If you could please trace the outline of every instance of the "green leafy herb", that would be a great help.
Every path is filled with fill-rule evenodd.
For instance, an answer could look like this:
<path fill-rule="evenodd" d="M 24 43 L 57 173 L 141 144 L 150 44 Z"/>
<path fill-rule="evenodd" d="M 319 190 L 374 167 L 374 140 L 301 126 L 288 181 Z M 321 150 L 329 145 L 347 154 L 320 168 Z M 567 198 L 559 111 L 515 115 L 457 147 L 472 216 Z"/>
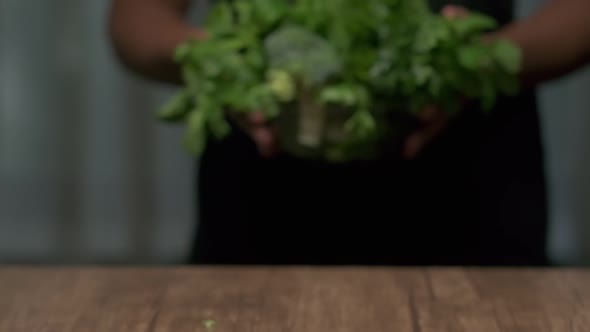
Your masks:
<path fill-rule="evenodd" d="M 480 38 L 483 33 L 497 28 L 497 21 L 481 13 L 474 13 L 464 18 L 449 19 L 431 11 L 424 0 L 236 0 L 218 2 L 210 12 L 205 25 L 209 38 L 201 41 L 188 41 L 179 45 L 173 58 L 183 70 L 184 86 L 157 114 L 161 121 L 186 123 L 185 145 L 190 152 L 199 155 L 210 139 L 222 139 L 231 131 L 225 112 L 244 112 L 263 111 L 270 118 L 291 118 L 278 123 L 297 126 L 297 116 L 293 117 L 293 109 L 314 105 L 327 114 L 315 116 L 314 137 L 308 141 L 321 142 L 305 150 L 315 149 L 315 154 L 328 159 L 349 160 L 361 156 L 363 151 L 375 151 L 375 143 L 393 134 L 397 124 L 388 125 L 389 114 L 393 112 L 414 114 L 428 105 L 436 105 L 452 115 L 459 109 L 462 96 L 479 100 L 483 110 L 491 110 L 498 95 L 517 93 L 519 85 L 517 78 L 522 62 L 520 50 L 508 41 L 484 42 Z M 299 112 L 307 117 L 304 121 L 309 129 L 309 112 Z M 298 131 L 286 130 L 295 141 Z M 324 122 L 339 121 L 337 125 Z"/>

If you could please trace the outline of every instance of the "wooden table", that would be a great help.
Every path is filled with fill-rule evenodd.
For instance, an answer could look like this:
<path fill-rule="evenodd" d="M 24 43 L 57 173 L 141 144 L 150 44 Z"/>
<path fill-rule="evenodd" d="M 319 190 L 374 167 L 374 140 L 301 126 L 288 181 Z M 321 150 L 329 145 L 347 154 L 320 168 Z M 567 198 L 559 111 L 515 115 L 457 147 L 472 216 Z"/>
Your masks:
<path fill-rule="evenodd" d="M 296 331 L 317 332 L 350 331 L 374 332 L 383 331 L 464 331 L 475 332 L 498 331 L 590 331 L 590 270 L 486 269 L 458 269 L 451 268 L 429 269 L 341 268 L 176 268 L 0 267 L 0 331 L 13 332 L 123 331 L 136 332 L 234 331 L 239 332 L 257 331 L 279 332 Z"/>

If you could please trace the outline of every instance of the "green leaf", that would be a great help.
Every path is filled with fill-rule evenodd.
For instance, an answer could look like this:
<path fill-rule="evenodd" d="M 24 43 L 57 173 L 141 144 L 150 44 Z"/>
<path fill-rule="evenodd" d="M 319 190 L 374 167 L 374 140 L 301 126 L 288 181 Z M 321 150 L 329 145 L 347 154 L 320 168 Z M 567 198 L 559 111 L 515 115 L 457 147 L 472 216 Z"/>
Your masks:
<path fill-rule="evenodd" d="M 482 33 L 493 29 L 497 28 L 498 24 L 496 20 L 492 17 L 481 13 L 471 13 L 463 18 L 458 18 L 448 19 L 453 29 L 458 35 L 462 37 L 469 36 L 477 36 Z"/>
<path fill-rule="evenodd" d="M 184 84 L 186 88 L 189 93 L 193 92 L 200 91 L 202 85 L 202 81 L 204 80 L 199 72 L 195 67 L 188 65 L 182 67 L 182 73 Z"/>
<path fill-rule="evenodd" d="M 211 113 L 211 114 L 208 118 L 209 126 L 214 136 L 218 139 L 222 139 L 227 136 L 230 132 L 230 126 L 226 119 L 222 110 L 221 109 L 217 109 Z"/>
<path fill-rule="evenodd" d="M 231 34 L 234 28 L 234 19 L 231 7 L 227 1 L 221 0 L 210 10 L 210 13 L 207 17 L 205 23 L 208 33 L 218 35 Z"/>
<path fill-rule="evenodd" d="M 191 53 L 192 43 L 189 42 L 185 42 L 181 44 L 176 48 L 173 56 L 173 60 L 177 63 L 181 63 L 185 61 Z"/>
<path fill-rule="evenodd" d="M 261 23 L 265 26 L 271 26 L 275 24 L 285 16 L 289 9 L 289 7 L 284 0 L 254 0 L 254 11 L 256 16 Z"/>
<path fill-rule="evenodd" d="M 191 104 L 190 95 L 185 89 L 177 94 L 167 102 L 157 114 L 157 116 L 160 120 L 168 122 L 175 122 L 184 121 L 185 115 L 189 112 Z"/>
<path fill-rule="evenodd" d="M 443 82 L 439 75 L 437 74 L 433 71 L 428 87 L 428 91 L 432 97 L 437 98 L 441 95 L 441 91 L 443 88 Z"/>
<path fill-rule="evenodd" d="M 432 67 L 424 65 L 414 65 L 412 68 L 413 74 L 417 85 L 420 86 L 426 84 L 429 79 L 434 75 L 434 71 Z"/>
<path fill-rule="evenodd" d="M 352 37 L 345 25 L 337 21 L 330 25 L 329 30 L 327 35 L 331 42 L 338 50 L 343 52 L 348 51 L 351 46 L 353 39 L 353 35 Z"/>
<path fill-rule="evenodd" d="M 265 63 L 264 55 L 263 55 L 261 50 L 258 48 L 249 48 L 244 54 L 244 61 L 247 66 L 261 70 L 264 69 Z"/>
<path fill-rule="evenodd" d="M 252 2 L 247 0 L 234 0 L 234 7 L 237 13 L 238 21 L 240 25 L 248 25 L 252 23 L 254 11 Z"/>
<path fill-rule="evenodd" d="M 449 39 L 450 35 L 450 31 L 444 21 L 441 20 L 436 17 L 432 17 L 429 19 L 425 19 L 422 23 L 417 33 L 414 43 L 414 51 L 421 53 L 429 52 L 430 51 L 437 47 L 443 42 Z"/>
<path fill-rule="evenodd" d="M 349 133 L 353 135 L 358 139 L 365 139 L 375 133 L 376 129 L 376 123 L 374 118 L 368 111 L 364 110 L 356 111 L 346 123 L 344 129 Z"/>
<path fill-rule="evenodd" d="M 488 58 L 489 52 L 484 48 L 478 45 L 468 45 L 461 47 L 457 50 L 459 62 L 464 68 L 469 70 L 476 71 L 485 63 Z"/>
<path fill-rule="evenodd" d="M 349 107 L 356 105 L 359 102 L 357 94 L 354 87 L 346 84 L 339 85 L 329 86 L 322 89 L 319 98 L 321 103 L 326 103 L 337 104 Z"/>
<path fill-rule="evenodd" d="M 207 76 L 209 78 L 214 78 L 219 76 L 222 72 L 223 68 L 222 69 L 222 65 L 219 61 L 215 61 L 218 59 L 209 59 L 211 60 L 206 60 L 201 63 L 201 67 L 203 70 L 203 75 Z"/>
<path fill-rule="evenodd" d="M 503 69 L 504 70 L 512 74 L 516 74 L 520 71 L 522 64 L 522 53 L 520 49 L 514 44 L 508 41 L 504 40 L 500 40 L 493 44 L 492 49 L 493 56 Z"/>
<path fill-rule="evenodd" d="M 191 153 L 195 155 L 201 155 L 204 149 L 207 140 L 205 114 L 198 110 L 192 110 L 188 116 L 187 123 L 187 129 L 185 133 L 184 140 L 184 145 L 187 150 Z"/>
<path fill-rule="evenodd" d="M 225 118 L 225 115 L 223 109 L 216 101 L 213 97 L 214 96 L 206 93 L 207 92 L 203 92 L 199 94 L 198 102 L 199 100 L 199 107 L 198 111 L 203 114 L 204 119 L 206 127 L 210 129 L 211 133 L 218 139 L 222 139 L 229 133 L 230 129 L 229 125 Z"/>

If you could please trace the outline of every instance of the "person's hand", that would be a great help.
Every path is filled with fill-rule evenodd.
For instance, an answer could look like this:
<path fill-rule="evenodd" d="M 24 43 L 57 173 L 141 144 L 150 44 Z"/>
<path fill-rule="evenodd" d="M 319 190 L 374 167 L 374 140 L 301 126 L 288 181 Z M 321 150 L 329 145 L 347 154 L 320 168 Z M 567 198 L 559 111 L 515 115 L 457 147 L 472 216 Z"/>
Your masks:
<path fill-rule="evenodd" d="M 447 127 L 449 120 L 448 115 L 435 106 L 428 106 L 417 115 L 420 122 L 420 128 L 411 134 L 406 139 L 404 146 L 403 153 L 404 158 L 410 160 L 416 158 L 418 155 L 425 147 L 429 143 L 439 136 Z"/>
<path fill-rule="evenodd" d="M 236 123 L 253 141 L 257 147 L 259 152 L 263 157 L 268 158 L 275 156 L 278 151 L 278 149 L 275 128 L 267 122 L 266 118 L 262 112 L 255 112 L 253 113 L 241 114 L 233 116 Z"/>
<path fill-rule="evenodd" d="M 466 8 L 461 6 L 453 5 L 447 5 L 441 10 L 441 14 L 446 17 L 451 19 L 456 18 L 463 18 L 469 15 L 470 11 Z"/>
<path fill-rule="evenodd" d="M 404 144 L 403 157 L 409 160 L 414 159 L 429 143 L 435 139 L 447 128 L 449 121 L 448 115 L 435 106 L 428 106 L 418 116 L 421 124 L 419 129 L 413 133 L 409 135 Z M 442 15 L 449 18 L 461 18 L 469 15 L 469 11 L 463 7 L 451 5 L 447 5 L 442 10 Z"/>
<path fill-rule="evenodd" d="M 234 121 L 254 142 L 261 156 L 265 158 L 270 158 L 277 154 L 278 149 L 275 130 L 267 121 L 266 118 L 262 112 L 254 112 L 250 113 L 229 113 L 230 116 Z M 208 34 L 203 31 L 197 31 L 193 37 L 200 39 L 204 39 L 208 38 Z"/>

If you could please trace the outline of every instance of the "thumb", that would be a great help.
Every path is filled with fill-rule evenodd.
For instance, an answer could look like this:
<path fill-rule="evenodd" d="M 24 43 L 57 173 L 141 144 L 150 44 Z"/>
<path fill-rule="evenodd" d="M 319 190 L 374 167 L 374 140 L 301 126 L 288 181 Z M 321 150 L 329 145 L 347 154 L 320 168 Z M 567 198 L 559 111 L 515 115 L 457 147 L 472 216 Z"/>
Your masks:
<path fill-rule="evenodd" d="M 410 135 L 405 142 L 403 153 L 405 159 L 410 160 L 416 158 L 420 152 L 424 149 L 424 147 L 437 137 L 444 129 L 448 123 L 448 116 L 435 107 L 427 107 L 419 114 L 419 118 L 423 123 L 423 127 Z"/>
<path fill-rule="evenodd" d="M 250 136 L 255 143 L 261 155 L 265 157 L 272 157 L 275 153 L 277 148 L 276 145 L 276 139 L 275 134 L 272 127 L 267 123 L 266 118 L 262 112 L 256 112 L 248 114 L 249 128 Z"/>
<path fill-rule="evenodd" d="M 275 136 L 271 128 L 265 127 L 256 127 L 251 129 L 250 134 L 258 149 L 260 154 L 265 157 L 272 157 L 276 151 L 276 147 Z"/>
<path fill-rule="evenodd" d="M 467 17 L 470 13 L 470 11 L 464 7 L 455 5 L 448 5 L 443 8 L 441 12 L 443 16 L 444 16 L 451 19 L 459 18 L 463 18 Z"/>

